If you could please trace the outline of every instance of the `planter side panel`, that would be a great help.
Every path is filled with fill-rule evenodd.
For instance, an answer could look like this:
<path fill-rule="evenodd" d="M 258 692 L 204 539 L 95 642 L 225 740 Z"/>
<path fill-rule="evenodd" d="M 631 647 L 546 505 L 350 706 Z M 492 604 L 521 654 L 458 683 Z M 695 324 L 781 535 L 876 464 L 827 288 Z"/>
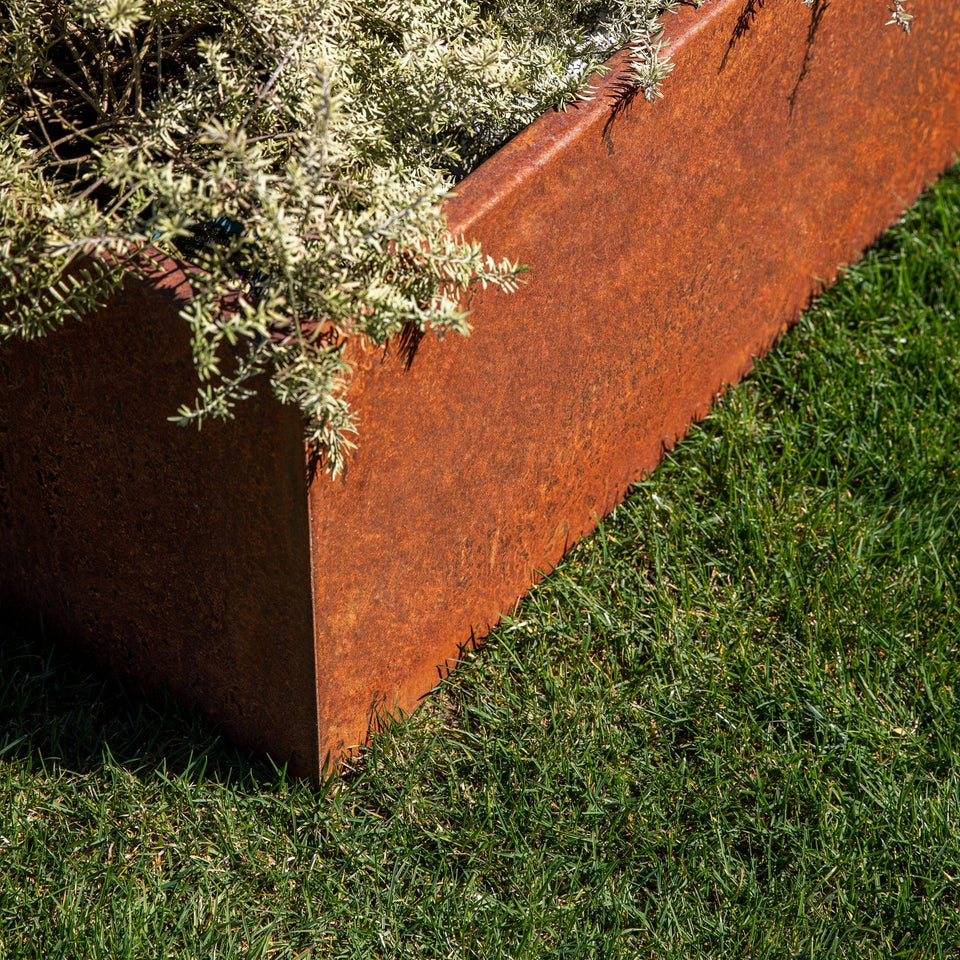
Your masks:
<path fill-rule="evenodd" d="M 316 777 L 318 766 L 305 478 L 300 422 L 296 411 L 258 397 L 237 420 L 185 431 L 165 419 L 196 390 L 187 328 L 177 311 L 189 288 L 172 261 L 155 288 L 133 282 L 101 313 L 34 342 L 7 344 L 0 354 L 0 606 L 41 613 L 57 633 L 119 675 L 154 693 L 165 683 L 180 701 L 197 705 L 237 740 L 272 755 L 301 773 Z"/>
<path fill-rule="evenodd" d="M 362 742 L 379 713 L 412 708 L 472 636 L 481 634 L 663 455 L 727 384 L 737 380 L 795 317 L 814 291 L 877 236 L 953 158 L 960 144 L 960 3 L 918 3 L 912 37 L 884 24 L 883 5 L 872 0 L 749 3 L 715 0 L 697 12 L 685 9 L 669 22 L 675 68 L 660 103 L 625 102 L 617 76 L 626 63 L 617 58 L 593 101 L 540 119 L 461 185 L 447 210 L 454 229 L 482 241 L 490 254 L 530 264 L 527 284 L 513 297 L 490 291 L 475 297 L 471 338 L 425 339 L 410 367 L 377 352 L 359 355 L 351 394 L 360 415 L 361 444 L 342 481 L 314 483 L 310 495 L 321 749 L 336 752 Z"/>

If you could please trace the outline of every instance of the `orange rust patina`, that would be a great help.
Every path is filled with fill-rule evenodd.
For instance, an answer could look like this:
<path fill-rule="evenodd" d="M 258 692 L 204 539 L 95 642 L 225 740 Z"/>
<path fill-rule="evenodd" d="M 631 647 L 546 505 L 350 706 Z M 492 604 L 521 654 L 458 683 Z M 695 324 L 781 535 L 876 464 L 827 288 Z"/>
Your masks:
<path fill-rule="evenodd" d="M 960 3 L 918 4 L 912 37 L 885 25 L 881 1 L 712 0 L 667 19 L 673 63 L 664 100 L 652 105 L 624 94 L 625 57 L 615 57 L 591 100 L 541 118 L 462 183 L 446 208 L 453 231 L 482 241 L 488 253 L 529 264 L 527 282 L 517 294 L 477 293 L 470 337 L 424 338 L 413 351 L 355 353 L 351 400 L 360 417 L 360 445 L 342 479 L 305 482 L 297 416 L 264 396 L 230 422 L 191 433 L 168 425 L 164 418 L 193 393 L 187 331 L 176 314 L 182 274 L 172 273 L 152 288 L 131 284 L 113 307 L 38 344 L 12 344 L 0 352 L 0 600 L 46 611 L 60 629 L 119 673 L 151 688 L 164 680 L 178 697 L 199 704 L 233 736 L 315 777 L 325 761 L 361 743 L 384 713 L 412 709 L 470 640 L 481 635 L 674 444 L 723 387 L 741 377 L 839 266 L 854 259 L 954 158 L 960 144 Z M 104 371 L 99 343 L 124 343 L 125 367 Z"/>

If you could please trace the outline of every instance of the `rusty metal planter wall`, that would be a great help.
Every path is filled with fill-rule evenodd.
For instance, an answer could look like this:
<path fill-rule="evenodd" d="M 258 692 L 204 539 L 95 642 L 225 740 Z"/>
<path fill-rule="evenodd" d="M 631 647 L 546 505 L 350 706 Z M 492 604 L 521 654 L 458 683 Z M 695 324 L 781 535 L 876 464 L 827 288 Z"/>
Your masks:
<path fill-rule="evenodd" d="M 615 58 L 592 100 L 539 119 L 464 182 L 446 208 L 453 229 L 531 267 L 526 286 L 512 297 L 490 290 L 475 297 L 472 337 L 423 340 L 410 368 L 389 353 L 356 354 L 351 398 L 361 418 L 361 444 L 342 480 L 306 483 L 298 414 L 264 397 L 247 405 L 237 420 L 188 433 L 165 420 L 194 391 L 187 330 L 176 314 L 190 287 L 175 265 L 152 284 L 131 283 L 106 311 L 40 342 L 8 344 L 0 353 L 0 602 L 44 613 L 60 633 L 121 675 L 150 690 L 166 682 L 177 697 L 199 704 L 235 738 L 317 777 L 325 760 L 362 742 L 383 713 L 412 709 L 471 638 L 480 637 L 685 431 L 724 386 L 740 377 L 796 316 L 815 290 L 878 235 L 955 156 L 960 144 L 960 4 L 915 1 L 913 36 L 886 25 L 880 0 L 798 3 L 793 0 L 714 0 L 668 19 L 675 70 L 656 105 L 623 97 L 624 58 Z M 102 358 L 102 343 L 122 344 L 124 366 L 108 370 Z"/>

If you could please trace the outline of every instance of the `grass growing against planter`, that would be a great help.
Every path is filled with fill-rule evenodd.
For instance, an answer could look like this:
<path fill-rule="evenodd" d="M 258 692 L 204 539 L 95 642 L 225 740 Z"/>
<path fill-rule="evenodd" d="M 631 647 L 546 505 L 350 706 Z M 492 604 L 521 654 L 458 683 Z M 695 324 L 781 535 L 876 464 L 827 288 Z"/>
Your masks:
<path fill-rule="evenodd" d="M 705 422 L 515 612 L 415 716 L 384 733 L 355 768 L 319 794 L 225 746 L 199 722 L 171 707 L 152 710 L 8 626 L 0 646 L 0 957 L 793 957 L 946 957 L 960 944 L 960 607 L 960 171 L 957 167 L 819 303 L 744 384 L 729 391 Z"/>

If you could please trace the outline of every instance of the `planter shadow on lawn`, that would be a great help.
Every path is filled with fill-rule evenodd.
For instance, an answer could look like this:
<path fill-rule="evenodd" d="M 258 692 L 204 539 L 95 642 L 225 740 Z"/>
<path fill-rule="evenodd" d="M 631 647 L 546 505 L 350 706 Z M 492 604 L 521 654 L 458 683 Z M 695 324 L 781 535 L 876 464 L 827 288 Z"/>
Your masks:
<path fill-rule="evenodd" d="M 43 771 L 46 776 L 106 777 L 110 768 L 122 769 L 147 782 L 162 777 L 183 778 L 199 785 L 250 783 L 256 790 L 270 790 L 282 773 L 263 759 L 224 740 L 199 712 L 187 710 L 168 697 L 145 704 L 143 697 L 114 680 L 107 679 L 86 659 L 47 636 L 43 623 L 10 617 L 0 608 L 0 764 L 24 773 Z"/>

